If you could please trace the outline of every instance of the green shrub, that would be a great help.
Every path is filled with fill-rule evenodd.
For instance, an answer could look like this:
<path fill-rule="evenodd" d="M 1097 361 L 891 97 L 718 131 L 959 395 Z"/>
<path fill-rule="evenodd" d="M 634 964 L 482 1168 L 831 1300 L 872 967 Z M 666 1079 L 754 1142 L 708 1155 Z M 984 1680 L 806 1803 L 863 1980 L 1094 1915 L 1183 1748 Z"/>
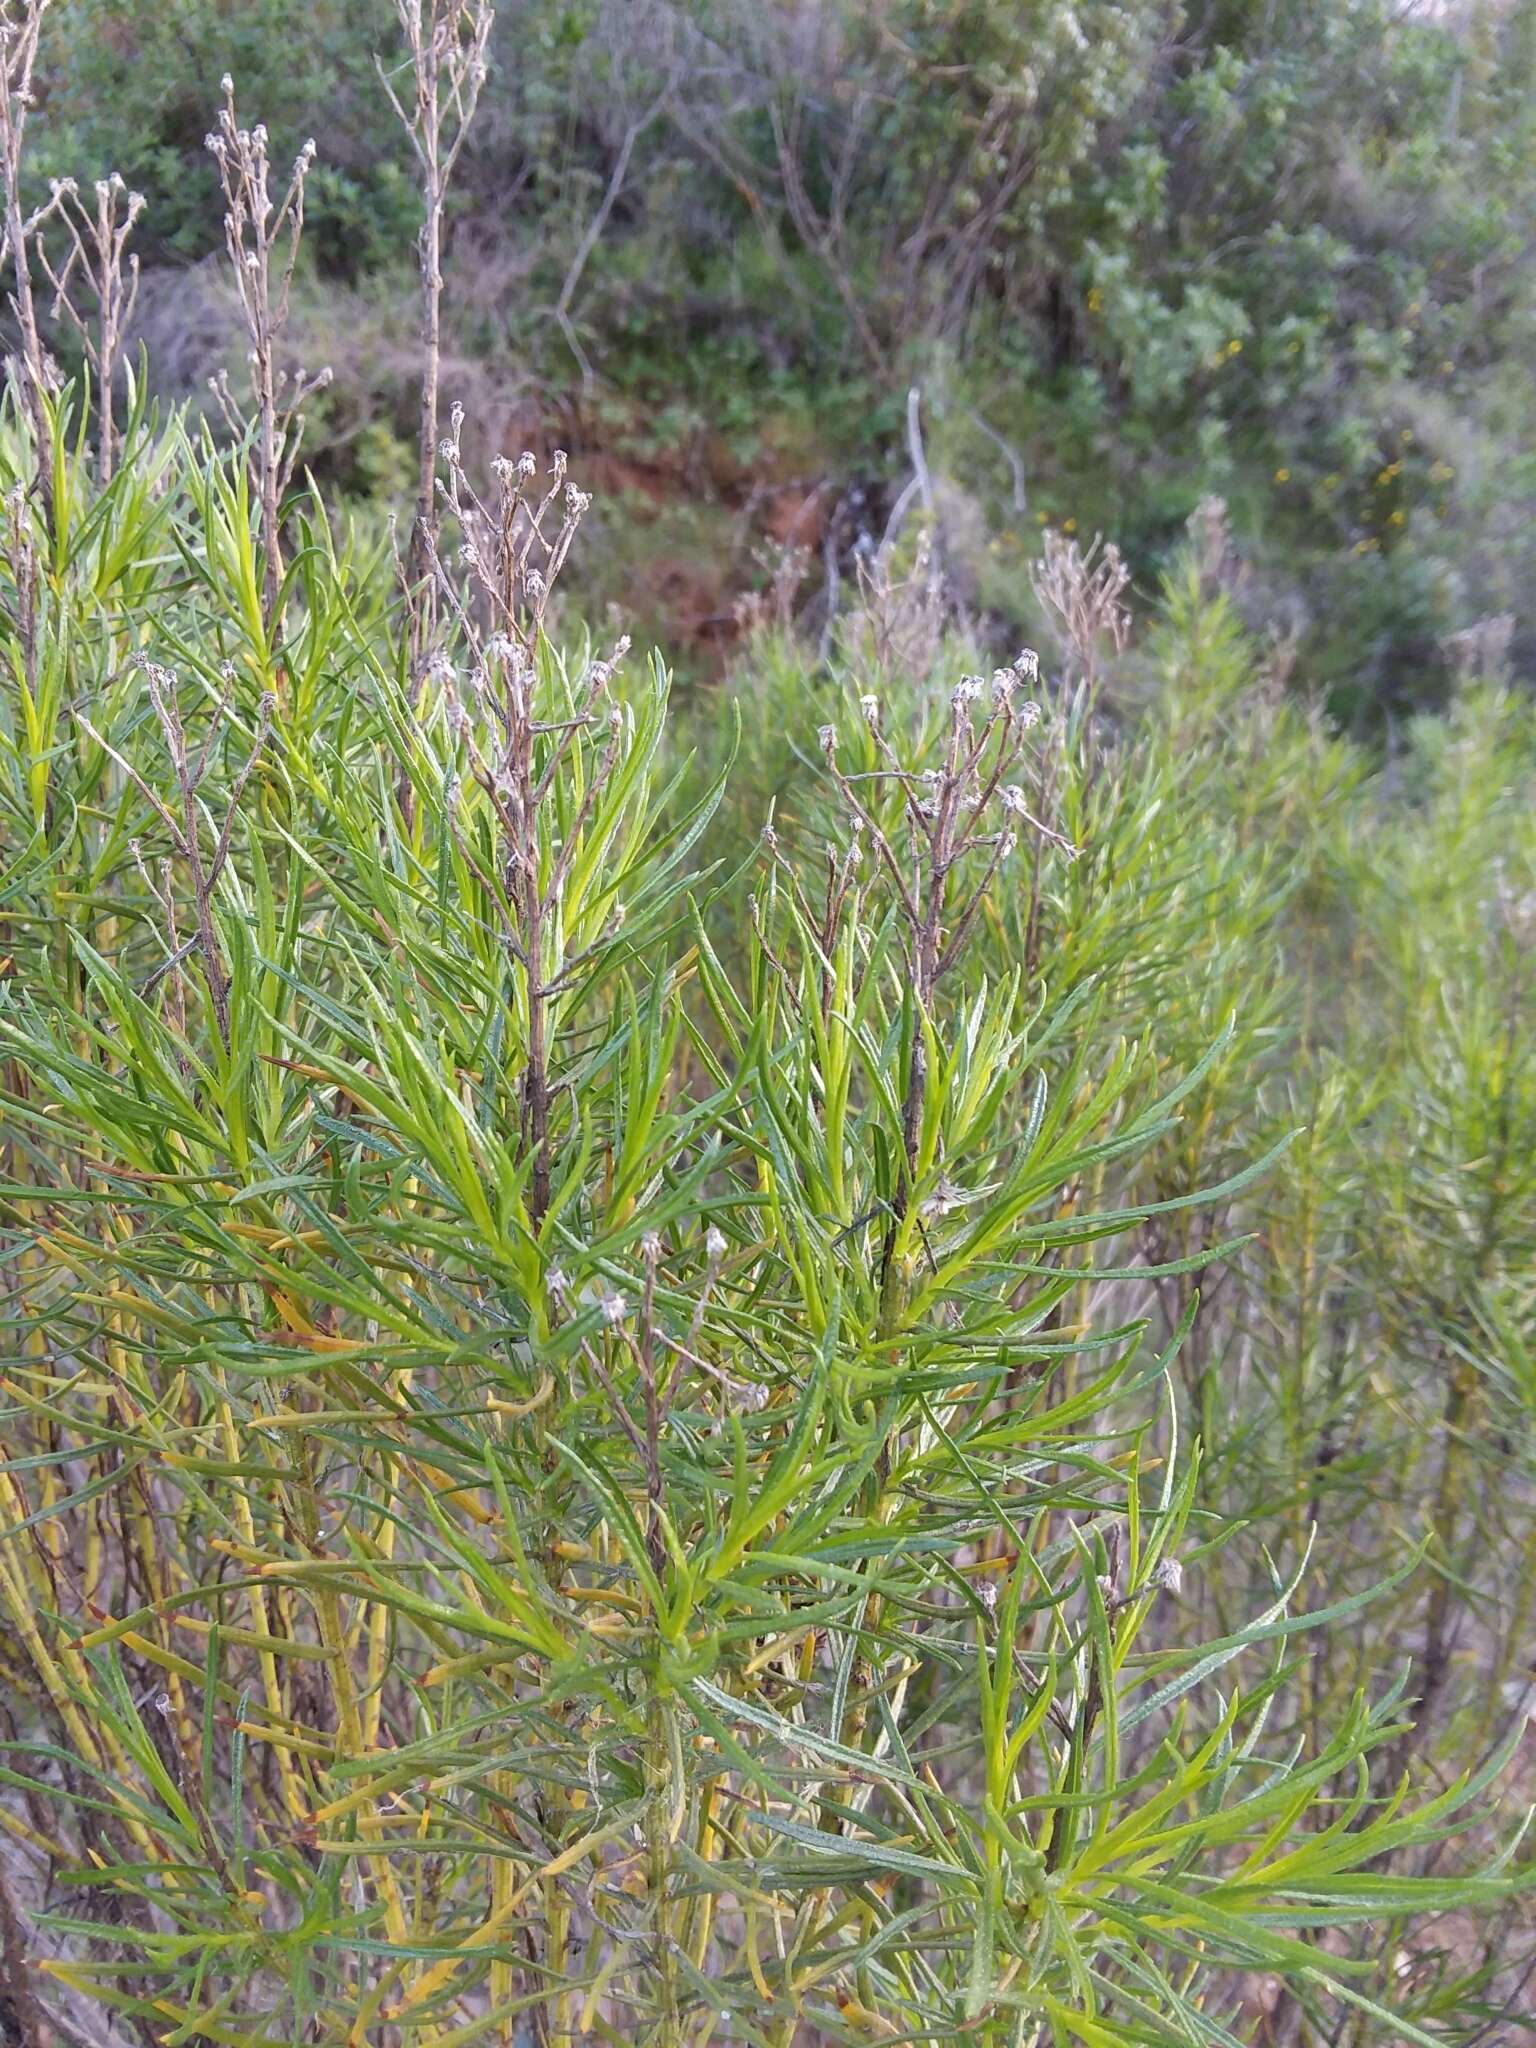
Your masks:
<path fill-rule="evenodd" d="M 1282 709 L 1246 740 L 1237 627 L 1193 576 L 1153 653 L 1189 690 L 1151 703 L 1152 744 L 1111 742 L 1085 699 L 1028 703 L 1029 664 L 989 685 L 855 674 L 801 709 L 822 784 L 794 841 L 770 836 L 724 952 L 710 941 L 710 844 L 722 787 L 688 778 L 667 737 L 665 671 L 553 646 L 536 623 L 585 503 L 518 570 L 526 477 L 510 473 L 413 699 L 387 580 L 299 502 L 280 612 L 269 620 L 242 463 L 138 412 L 114 481 L 98 491 L 60 418 L 51 533 L 11 489 L 3 726 L 6 1382 L 0 1581 L 16 1705 L 0 1810 L 55 1889 L 32 1913 L 49 1984 L 185 2041 L 513 2040 L 529 2014 L 549 2037 L 776 2040 L 941 2034 L 1099 2042 L 1231 2040 L 1248 1980 L 1272 1972 L 1320 2027 L 1350 2014 L 1363 2039 L 1431 2039 L 1476 2011 L 1489 1969 L 1404 1986 L 1380 1970 L 1380 1924 L 1498 1908 L 1512 1879 L 1444 1862 L 1447 1835 L 1477 1825 L 1502 1752 L 1414 1799 L 1372 1771 L 1417 1739 L 1402 1679 L 1310 1686 L 1305 1642 L 1393 1609 L 1419 1562 L 1406 1541 L 1377 1585 L 1304 1596 L 1307 1546 L 1235 1574 L 1237 1467 L 1194 1276 L 1232 1256 L 1280 1166 L 1256 1145 L 1274 1016 L 1226 1000 L 1293 892 L 1267 853 L 1307 758 L 1351 798 L 1343 750 Z M 1514 1279 L 1475 1304 L 1486 1327 L 1525 1326 Z M 19 485 L 33 460 L 13 413 L 3 459 Z"/>

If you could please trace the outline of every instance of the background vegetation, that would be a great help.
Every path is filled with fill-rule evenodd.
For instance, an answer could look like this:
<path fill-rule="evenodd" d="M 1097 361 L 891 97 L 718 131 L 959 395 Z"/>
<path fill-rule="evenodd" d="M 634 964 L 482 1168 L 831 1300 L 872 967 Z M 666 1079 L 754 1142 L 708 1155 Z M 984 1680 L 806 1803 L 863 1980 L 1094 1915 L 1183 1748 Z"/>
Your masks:
<path fill-rule="evenodd" d="M 449 205 L 447 382 L 504 447 L 566 445 L 603 487 L 605 546 L 584 572 L 598 601 L 652 592 L 646 626 L 692 671 L 717 666 L 734 639 L 733 599 L 763 580 L 757 550 L 790 539 L 817 558 L 805 605 L 826 604 L 823 550 L 876 539 L 909 472 L 905 395 L 918 382 L 956 592 L 1007 637 L 1028 625 L 1027 574 L 1043 524 L 1112 532 L 1148 591 L 1202 495 L 1223 495 L 1251 564 L 1251 618 L 1295 643 L 1301 672 L 1353 721 L 1437 699 L 1448 675 L 1443 638 L 1489 615 L 1515 611 L 1525 660 L 1536 442 L 1530 386 L 1536 15 L 1528 0 L 1413 6 L 1397 0 L 1028 0 L 508 0 L 498 10 L 486 92 Z M 114 168 L 145 195 L 143 324 L 159 389 L 191 394 L 238 344 L 206 261 L 220 243 L 214 169 L 202 145 L 218 75 L 231 69 L 284 156 L 317 137 L 296 353 L 336 376 L 308 445 L 328 476 L 356 493 L 386 493 L 410 467 L 416 364 L 410 245 L 419 217 L 416 176 L 373 58 L 396 64 L 397 34 L 386 0 L 75 1 L 56 10 L 42 61 L 34 182 Z"/>
<path fill-rule="evenodd" d="M 1531 12 L 1395 16 L 1375 7 L 516 7 L 145 9 L 12 7 L 0 109 L 12 352 L 0 432 L 0 2036 L 22 2042 L 507 2043 L 1456 2044 L 1528 2040 L 1536 1950 L 1525 1839 L 1536 1610 L 1536 724 L 1520 613 Z M 434 217 L 448 251 L 440 349 L 431 336 Z"/>

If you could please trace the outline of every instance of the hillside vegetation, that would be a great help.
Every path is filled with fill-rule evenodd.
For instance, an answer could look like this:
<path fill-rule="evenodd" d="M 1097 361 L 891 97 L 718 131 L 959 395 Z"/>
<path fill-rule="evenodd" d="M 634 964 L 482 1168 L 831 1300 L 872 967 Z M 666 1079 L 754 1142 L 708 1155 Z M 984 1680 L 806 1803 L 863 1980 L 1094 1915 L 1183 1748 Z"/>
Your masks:
<path fill-rule="evenodd" d="M 1250 619 L 1294 643 L 1303 674 L 1358 725 L 1439 698 L 1451 670 L 1442 641 L 1484 617 L 1513 611 L 1527 668 L 1536 453 L 1531 222 L 1536 213 L 1536 6 L 1529 0 L 775 0 L 500 0 L 487 45 L 488 74 L 443 215 L 445 384 L 507 453 L 565 445 L 600 487 L 605 545 L 578 567 L 592 603 L 621 602 L 694 673 L 717 671 L 735 646 L 734 599 L 766 581 L 760 554 L 787 542 L 811 555 L 801 610 L 819 615 L 838 595 L 825 570 L 867 531 L 878 541 L 909 472 L 907 390 L 919 384 L 945 554 L 957 598 L 1007 646 L 1032 633 L 1027 578 L 1043 526 L 1112 533 L 1149 593 L 1202 496 L 1222 495 L 1253 567 Z M 115 169 L 147 198 L 140 322 L 158 389 L 206 404 L 205 378 L 245 354 L 222 282 L 216 168 L 203 145 L 223 71 L 232 71 L 283 161 L 317 138 L 291 349 L 335 378 L 312 412 L 306 452 L 332 486 L 385 501 L 410 478 L 416 434 L 418 163 L 388 95 L 412 97 L 390 0 L 66 1 L 48 18 L 29 193 Z"/>
<path fill-rule="evenodd" d="M 1268 630 L 1274 557 L 1214 494 L 1160 539 L 1143 601 L 1119 546 L 1047 525 L 1006 605 L 973 588 L 932 379 L 906 384 L 895 416 L 908 467 L 870 544 L 819 557 L 814 601 L 793 544 L 766 562 L 706 680 L 612 622 L 630 513 L 544 432 L 525 451 L 456 398 L 455 311 L 428 265 L 391 497 L 348 495 L 310 353 L 331 191 L 308 147 L 289 171 L 228 81 L 204 96 L 214 188 L 166 190 L 158 226 L 112 181 L 28 206 L 33 164 L 106 118 L 89 66 L 123 62 L 129 27 L 68 0 L 12 11 L 0 106 L 13 348 L 0 441 L 0 2040 L 286 2048 L 970 2042 L 981 2048 L 1389 2048 L 1525 2041 L 1536 1965 L 1528 1816 L 1536 1595 L 1536 723 L 1517 622 L 1495 613 L 1437 646 L 1439 707 L 1358 736 L 1330 717 L 1298 643 Z M 509 84 L 489 11 L 430 0 L 403 12 L 416 63 L 394 77 L 425 197 L 398 217 L 467 235 Z M 223 212 L 240 348 L 206 418 L 133 363 L 129 229 L 189 248 Z M 963 306 L 910 308 L 929 343 L 1013 331 L 987 264 Z M 903 364 L 894 241 L 840 305 Z M 912 53 L 884 16 L 784 11 L 878 65 Z M 369 21 L 317 13 L 339 124 L 368 75 L 349 55 Z M 920 8 L 927 29 L 1003 36 L 989 78 L 1019 61 L 1002 10 Z M 94 23 L 71 129 L 40 64 Z M 615 17 L 573 11 L 538 63 L 585 64 Z M 271 16 L 226 22 L 259 77 Z M 1018 194 L 997 246 L 1033 246 Z M 1126 75 L 1152 58 L 1120 9 Z"/>

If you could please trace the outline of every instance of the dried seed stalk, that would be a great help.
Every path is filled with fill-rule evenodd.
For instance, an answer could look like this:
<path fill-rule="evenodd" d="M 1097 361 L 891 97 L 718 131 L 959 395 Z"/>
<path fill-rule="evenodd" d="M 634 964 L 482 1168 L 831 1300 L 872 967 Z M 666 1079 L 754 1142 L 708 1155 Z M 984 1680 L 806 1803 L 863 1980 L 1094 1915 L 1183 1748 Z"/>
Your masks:
<path fill-rule="evenodd" d="M 419 459 L 417 503 L 407 561 L 413 666 L 418 668 L 432 634 L 435 588 L 430 569 L 437 536 L 436 466 L 438 447 L 443 225 L 448 190 L 471 125 L 487 72 L 486 51 L 495 15 L 494 0 L 395 0 L 412 74 L 408 103 L 400 97 L 384 65 L 377 63 L 384 89 L 411 142 L 421 181 L 424 212 L 419 238 L 423 361 L 419 416 Z"/>
<path fill-rule="evenodd" d="M 39 257 L 53 291 L 53 318 L 67 320 L 75 329 L 95 377 L 99 412 L 98 475 L 102 485 L 111 480 L 116 460 L 116 431 L 112 407 L 117 373 L 138 290 L 139 260 L 127 251 L 128 240 L 146 202 L 140 194 L 129 191 L 117 173 L 94 184 L 94 213 L 81 199 L 73 180 L 58 182 L 53 189 L 69 243 L 63 263 L 55 267 L 42 240 L 38 245 Z M 84 305 L 75 296 L 82 284 L 89 295 Z"/>
<path fill-rule="evenodd" d="M 277 350 L 289 315 L 291 290 L 303 228 L 305 183 L 317 148 L 312 138 L 300 150 L 282 198 L 273 199 L 267 132 L 262 123 L 248 130 L 238 124 L 232 78 L 226 73 L 222 82 L 224 105 L 206 143 L 218 166 L 225 204 L 225 237 L 249 344 L 253 423 L 243 418 L 224 373 L 211 381 L 211 389 L 233 431 L 243 433 L 254 423 L 256 475 L 264 546 L 264 613 L 269 634 L 276 628 L 283 569 L 280 536 L 280 503 L 294 470 L 302 438 L 302 403 L 331 380 L 329 368 L 309 376 L 300 369 L 280 369 Z"/>

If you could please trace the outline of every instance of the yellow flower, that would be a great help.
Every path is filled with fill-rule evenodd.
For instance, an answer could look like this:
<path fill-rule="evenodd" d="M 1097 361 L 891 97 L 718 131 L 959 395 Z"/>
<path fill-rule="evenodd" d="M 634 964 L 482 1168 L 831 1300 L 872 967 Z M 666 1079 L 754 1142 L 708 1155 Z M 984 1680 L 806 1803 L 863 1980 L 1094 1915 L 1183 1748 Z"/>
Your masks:
<path fill-rule="evenodd" d="M 1379 548 L 1379 541 L 1375 536 L 1358 541 L 1355 545 L 1354 552 L 1357 555 L 1363 555 Z"/>
<path fill-rule="evenodd" d="M 1069 517 L 1063 523 L 1063 531 L 1068 534 L 1076 533 L 1078 523 L 1074 517 Z"/>
<path fill-rule="evenodd" d="M 1243 344 L 1241 338 L 1232 338 L 1227 344 L 1227 354 L 1234 356 L 1242 352 Z"/>
<path fill-rule="evenodd" d="M 1324 477 L 1323 488 L 1327 490 L 1337 489 L 1343 480 L 1337 472 Z"/>
<path fill-rule="evenodd" d="M 1086 304 L 1089 312 L 1096 314 L 1102 310 L 1103 298 L 1101 289 L 1096 286 L 1088 291 Z"/>
<path fill-rule="evenodd" d="M 1402 527 L 1406 522 L 1406 513 L 1401 507 L 1391 513 L 1389 523 L 1395 527 Z"/>
<path fill-rule="evenodd" d="M 1278 484 L 1285 484 L 1291 479 L 1291 471 L 1284 466 L 1276 470 L 1274 474 L 1274 481 Z"/>

